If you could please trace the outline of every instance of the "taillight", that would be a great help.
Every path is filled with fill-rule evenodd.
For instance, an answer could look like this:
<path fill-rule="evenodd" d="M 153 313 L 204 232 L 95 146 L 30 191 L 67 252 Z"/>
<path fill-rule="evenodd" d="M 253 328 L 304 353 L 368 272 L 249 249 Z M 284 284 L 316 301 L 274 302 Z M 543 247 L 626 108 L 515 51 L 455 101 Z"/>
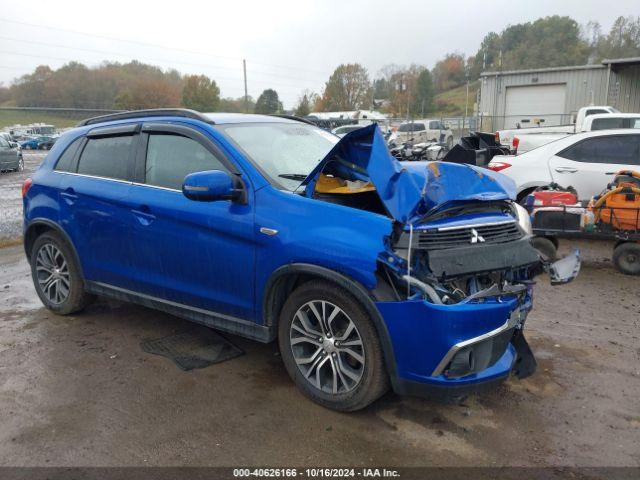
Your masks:
<path fill-rule="evenodd" d="M 498 131 L 496 131 L 495 134 L 494 133 L 496 143 L 500 144 L 500 136 Z"/>
<path fill-rule="evenodd" d="M 512 141 L 512 146 L 514 150 L 517 150 L 520 141 L 518 137 L 514 137 Z"/>
<path fill-rule="evenodd" d="M 509 168 L 511 165 L 510 163 L 504 162 L 495 161 L 495 162 L 490 163 L 487 168 L 494 171 L 498 172 L 505 169 Z"/>
<path fill-rule="evenodd" d="M 32 183 L 33 183 L 31 178 L 27 178 L 24 182 L 22 188 L 22 197 L 24 198 L 26 195 L 29 189 L 32 185 Z"/>

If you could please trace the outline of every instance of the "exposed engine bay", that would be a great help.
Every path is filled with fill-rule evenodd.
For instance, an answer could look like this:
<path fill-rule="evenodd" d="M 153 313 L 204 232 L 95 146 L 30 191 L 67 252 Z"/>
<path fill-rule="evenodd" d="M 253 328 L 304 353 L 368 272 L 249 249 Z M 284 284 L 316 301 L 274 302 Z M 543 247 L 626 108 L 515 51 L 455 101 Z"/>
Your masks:
<path fill-rule="evenodd" d="M 405 224 L 395 221 L 392 235 L 386 240 L 387 248 L 380 256 L 378 277 L 388 286 L 387 293 L 393 292 L 393 300 L 415 299 L 420 298 L 435 304 L 448 305 L 477 301 L 492 297 L 517 296 L 522 299 L 530 292 L 534 277 L 545 270 L 540 257 L 532 246 L 523 211 L 512 201 L 503 200 L 490 202 L 469 202 L 438 210 L 414 223 Z M 334 175 L 321 173 L 317 182 L 313 198 L 350 207 L 390 216 L 371 181 L 347 180 Z M 454 221 L 471 215 L 476 216 L 476 222 L 456 226 Z M 553 283 L 563 283 L 569 280 L 553 279 Z"/>
<path fill-rule="evenodd" d="M 391 156 L 379 132 L 368 127 L 347 134 L 319 164 L 303 184 L 306 188 L 304 194 L 313 198 L 387 216 L 393 222 L 392 233 L 384 239 L 384 250 L 379 252 L 377 278 L 387 286 L 385 298 L 398 301 L 421 298 L 435 304 L 446 305 L 482 301 L 503 296 L 518 296 L 525 303 L 525 297 L 530 295 L 534 277 L 546 269 L 551 275 L 553 283 L 566 283 L 576 277 L 580 263 L 577 253 L 556 267 L 544 263 L 530 241 L 532 232 L 528 212 L 514 201 L 515 187 L 509 179 L 482 168 L 438 162 L 420 162 L 400 163 Z"/>

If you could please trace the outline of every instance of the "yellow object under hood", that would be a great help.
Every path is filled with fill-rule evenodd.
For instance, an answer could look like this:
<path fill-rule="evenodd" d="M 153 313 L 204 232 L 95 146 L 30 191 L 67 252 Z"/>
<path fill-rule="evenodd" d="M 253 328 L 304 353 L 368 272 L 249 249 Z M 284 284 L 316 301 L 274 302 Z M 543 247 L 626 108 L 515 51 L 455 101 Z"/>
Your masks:
<path fill-rule="evenodd" d="M 315 190 L 317 193 L 332 194 L 354 194 L 375 191 L 375 187 L 371 182 L 355 181 L 349 181 L 332 176 L 321 174 L 318 179 Z"/>

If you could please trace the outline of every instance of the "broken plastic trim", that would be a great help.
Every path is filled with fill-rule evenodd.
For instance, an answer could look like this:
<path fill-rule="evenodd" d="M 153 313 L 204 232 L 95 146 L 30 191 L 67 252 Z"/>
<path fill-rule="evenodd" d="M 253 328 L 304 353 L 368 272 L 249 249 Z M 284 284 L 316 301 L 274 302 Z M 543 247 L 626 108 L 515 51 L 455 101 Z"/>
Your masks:
<path fill-rule="evenodd" d="M 544 263 L 544 267 L 551 279 L 551 285 L 557 285 L 569 283 L 578 275 L 581 266 L 580 253 L 577 248 L 573 253 L 564 258 L 553 263 Z"/>

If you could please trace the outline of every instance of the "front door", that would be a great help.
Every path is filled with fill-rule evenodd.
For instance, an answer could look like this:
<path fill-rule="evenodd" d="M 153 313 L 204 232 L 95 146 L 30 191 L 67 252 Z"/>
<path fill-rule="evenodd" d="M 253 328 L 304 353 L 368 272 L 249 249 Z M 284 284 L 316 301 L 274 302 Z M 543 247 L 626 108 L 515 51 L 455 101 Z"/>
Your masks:
<path fill-rule="evenodd" d="M 573 186 L 577 191 L 580 200 L 588 200 L 595 195 L 601 193 L 613 179 L 613 174 L 620 170 L 638 170 L 640 165 L 640 135 L 607 135 L 585 139 L 567 148 L 553 156 L 549 163 L 550 172 L 554 182 L 564 187 Z"/>
<path fill-rule="evenodd" d="M 249 194 L 245 204 L 225 200 L 205 202 L 191 200 L 182 195 L 182 184 L 186 175 L 197 171 L 220 170 L 238 172 L 213 141 L 201 133 L 187 127 L 167 124 L 148 124 L 143 126 L 142 141 L 136 161 L 137 176 L 131 192 L 132 244 L 135 266 L 135 281 L 138 291 L 151 296 L 191 307 L 244 319 L 253 318 L 255 253 L 253 196 Z M 251 187 L 245 180 L 245 188 Z"/>

